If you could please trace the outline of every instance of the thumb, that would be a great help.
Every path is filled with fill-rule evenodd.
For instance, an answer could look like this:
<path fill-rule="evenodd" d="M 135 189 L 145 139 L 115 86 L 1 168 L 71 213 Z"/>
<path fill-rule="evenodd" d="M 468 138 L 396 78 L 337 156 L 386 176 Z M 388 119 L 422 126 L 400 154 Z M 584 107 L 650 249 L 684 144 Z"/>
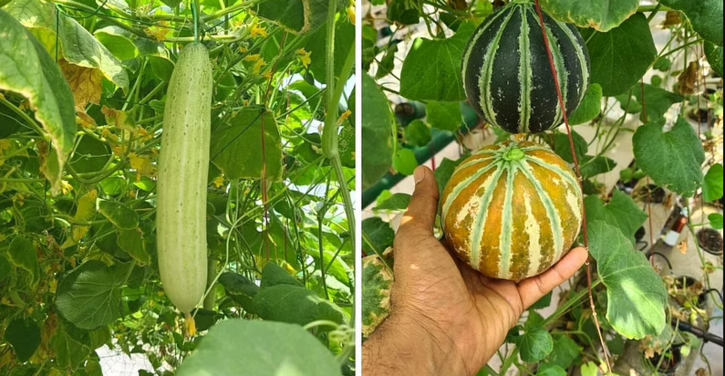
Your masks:
<path fill-rule="evenodd" d="M 398 236 L 406 237 L 413 236 L 432 236 L 436 215 L 438 203 L 439 193 L 438 187 L 432 171 L 428 167 L 420 166 L 414 171 L 414 177 L 416 184 L 408 209 L 405 214 L 398 231 Z"/>

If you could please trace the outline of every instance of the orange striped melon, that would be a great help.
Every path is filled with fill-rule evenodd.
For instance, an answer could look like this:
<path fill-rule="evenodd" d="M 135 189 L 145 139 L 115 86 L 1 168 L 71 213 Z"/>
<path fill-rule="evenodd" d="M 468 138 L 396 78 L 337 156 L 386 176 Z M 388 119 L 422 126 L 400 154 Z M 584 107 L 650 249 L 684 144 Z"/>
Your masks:
<path fill-rule="evenodd" d="M 529 141 L 507 141 L 482 148 L 464 161 L 456 168 L 443 192 L 441 200 L 441 219 L 446 242 L 464 262 L 488 277 L 518 281 L 544 272 L 568 252 L 578 234 L 582 221 L 583 202 L 580 186 L 572 169 L 549 148 Z"/>

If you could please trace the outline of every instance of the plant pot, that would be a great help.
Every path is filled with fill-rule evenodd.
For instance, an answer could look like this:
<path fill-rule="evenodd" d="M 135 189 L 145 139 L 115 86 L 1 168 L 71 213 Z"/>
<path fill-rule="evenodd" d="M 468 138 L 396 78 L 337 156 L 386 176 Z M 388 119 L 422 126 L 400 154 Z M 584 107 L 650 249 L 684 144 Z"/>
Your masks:
<path fill-rule="evenodd" d="M 647 184 L 635 190 L 636 191 L 632 194 L 640 200 L 647 203 L 654 203 L 661 204 L 666 201 L 667 193 L 663 188 L 658 186 L 654 184 Z"/>
<path fill-rule="evenodd" d="M 662 354 L 655 354 L 651 361 L 652 364 L 657 367 L 659 374 L 666 375 L 674 375 L 676 371 L 682 360 L 682 356 L 681 351 L 682 344 L 676 344 L 671 346 L 669 350 Z M 669 354 L 672 356 L 665 356 L 665 354 Z"/>
<path fill-rule="evenodd" d="M 699 230 L 696 235 L 699 246 L 705 251 L 711 254 L 719 256 L 723 254 L 723 238 L 721 234 L 716 230 L 709 228 L 704 228 Z"/>
<path fill-rule="evenodd" d="M 688 288 L 689 289 L 698 284 L 699 284 L 699 289 L 703 290 L 697 297 L 697 307 L 701 309 L 705 308 L 707 300 L 707 294 L 703 287 L 701 282 L 694 278 L 689 276 L 680 276 L 674 279 L 674 286 L 678 289 Z M 681 306 L 684 303 L 676 299 L 675 299 Z"/>

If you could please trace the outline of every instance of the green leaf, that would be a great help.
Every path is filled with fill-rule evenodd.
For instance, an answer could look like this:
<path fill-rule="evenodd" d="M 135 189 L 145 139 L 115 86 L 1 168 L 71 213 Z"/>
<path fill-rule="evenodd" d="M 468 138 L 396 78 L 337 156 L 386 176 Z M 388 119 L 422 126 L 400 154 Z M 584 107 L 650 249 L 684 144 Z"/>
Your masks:
<path fill-rule="evenodd" d="M 50 345 L 56 356 L 57 365 L 62 368 L 74 370 L 92 353 L 93 349 L 90 348 L 90 338 L 87 333 L 73 333 L 79 331 L 73 328 L 68 325 L 62 324 L 55 333 L 51 340 Z"/>
<path fill-rule="evenodd" d="M 325 24 L 328 10 L 329 1 L 325 0 L 278 0 L 274 1 L 265 1 L 260 3 L 257 7 L 256 14 L 260 17 L 272 21 L 293 34 L 303 34 L 314 31 Z"/>
<path fill-rule="evenodd" d="M 438 187 L 440 193 L 442 193 L 449 180 L 453 173 L 455 169 L 464 159 L 462 158 L 454 161 L 447 158 L 444 158 L 440 165 L 434 172 L 434 174 Z"/>
<path fill-rule="evenodd" d="M 452 38 L 432 40 L 417 38 L 414 43 L 403 64 L 400 75 L 400 95 L 411 100 L 429 101 L 460 101 L 466 99 L 462 84 L 460 70 L 463 52 L 470 34 L 468 30 L 460 30 L 465 28 L 469 29 L 468 22 L 460 27 L 458 32 Z"/>
<path fill-rule="evenodd" d="M 603 33 L 588 29 L 583 30 L 582 37 L 587 41 L 587 47 L 590 55 L 592 72 L 591 82 L 601 85 L 603 96 L 612 96 L 624 93 L 639 81 L 655 59 L 657 53 L 647 21 L 644 15 L 638 13 L 630 17 L 623 23 L 610 31 Z"/>
<path fill-rule="evenodd" d="M 713 70 L 721 77 L 723 76 L 723 46 L 717 46 L 714 44 L 706 41 L 704 44 L 704 51 L 708 62 Z"/>
<path fill-rule="evenodd" d="M 343 66 L 350 50 L 354 48 L 355 44 L 355 26 L 348 21 L 346 17 L 340 17 L 337 21 L 335 27 L 334 68 L 335 76 L 338 77 L 342 72 Z M 328 64 L 326 60 L 327 34 L 327 27 L 318 29 L 309 39 L 306 48 L 310 55 L 311 62 L 309 68 L 312 72 L 316 81 L 327 84 L 326 72 Z M 344 77 L 343 82 L 348 78 Z M 305 0 L 309 2 L 315 0 Z"/>
<path fill-rule="evenodd" d="M 35 37 L 5 11 L 0 10 L 0 21 L 2 37 L 0 37 L 0 72 L 0 89 L 16 92 L 27 98 L 36 118 L 43 127 L 55 150 L 58 172 L 62 169 L 66 159 L 72 148 L 76 129 L 73 94 L 59 67 Z M 61 179 L 60 173 L 50 177 L 54 193 L 59 192 Z"/>
<path fill-rule="evenodd" d="M 10 263 L 7 260 L 1 253 L 0 255 L 0 281 L 4 280 L 10 273 L 11 269 Z"/>
<path fill-rule="evenodd" d="M 405 0 L 392 0 L 388 6 L 387 15 L 388 20 L 404 25 L 414 25 L 418 23 L 420 17 L 416 2 Z"/>
<path fill-rule="evenodd" d="M 385 54 L 381 60 L 379 61 L 377 70 L 375 76 L 376 79 L 378 79 L 386 76 L 394 70 L 396 60 L 395 56 L 398 50 L 398 44 L 392 44 L 385 50 Z"/>
<path fill-rule="evenodd" d="M 117 239 L 117 244 L 122 250 L 126 252 L 135 260 L 143 264 L 147 265 L 151 263 L 151 259 L 150 256 L 146 250 L 143 234 L 140 229 L 134 228 L 129 229 L 124 229 L 120 230 Z"/>
<path fill-rule="evenodd" d="M 633 137 L 633 146 L 635 158 L 639 167 L 657 184 L 687 197 L 692 197 L 703 180 L 701 166 L 704 161 L 705 156 L 702 144 L 689 123 L 684 118 L 679 118 L 672 129 L 668 132 L 663 132 L 661 123 L 649 123 L 639 127 Z"/>
<path fill-rule="evenodd" d="M 62 56 L 70 63 L 85 68 L 97 69 L 110 81 L 120 88 L 128 89 L 129 83 L 129 78 L 121 62 L 117 60 L 109 50 L 73 18 L 64 13 L 58 13 L 57 9 L 53 4 L 37 1 L 27 1 L 25 2 L 13 2 L 8 7 L 8 12 L 15 17 L 25 26 L 33 31 L 35 35 L 44 35 L 47 39 L 42 40 L 50 53 L 54 53 L 56 38 L 60 43 Z M 50 41 L 50 45 L 46 41 Z"/>
<path fill-rule="evenodd" d="M 580 170 L 581 174 L 584 179 L 587 179 L 597 175 L 611 171 L 616 167 L 617 163 L 613 160 L 607 157 L 601 156 L 595 157 L 587 156 L 583 156 L 579 163 L 581 163 Z"/>
<path fill-rule="evenodd" d="M 32 241 L 20 236 L 15 236 L 10 243 L 7 251 L 8 261 L 14 266 L 29 272 L 34 282 L 39 280 L 38 260 L 35 247 Z"/>
<path fill-rule="evenodd" d="M 434 128 L 442 130 L 454 132 L 458 130 L 463 123 L 460 103 L 456 102 L 442 102 L 430 101 L 426 107 L 426 121 Z"/>
<path fill-rule="evenodd" d="M 108 266 L 99 261 L 91 260 L 82 264 L 64 277 L 58 285 L 55 304 L 61 316 L 81 329 L 92 330 L 111 323 L 122 316 L 122 308 L 121 295 L 122 289 L 133 266 L 133 262 Z"/>
<path fill-rule="evenodd" d="M 285 270 L 275 263 L 269 261 L 265 266 L 262 272 L 262 276 L 260 286 L 261 288 L 268 287 L 279 285 L 283 285 L 302 286 L 302 284 L 295 278 L 285 271 Z"/>
<path fill-rule="evenodd" d="M 203 375 L 226 376 L 246 375 L 267 376 L 292 375 L 297 376 L 341 376 L 340 366 L 328 349 L 317 339 L 296 325 L 271 322 L 244 320 L 225 320 L 214 325 L 194 352 L 185 359 L 177 371 L 177 376 L 199 376 Z"/>
<path fill-rule="evenodd" d="M 391 196 L 383 201 L 378 203 L 374 210 L 403 210 L 407 209 L 411 199 L 411 195 L 403 193 L 396 193 Z"/>
<path fill-rule="evenodd" d="M 282 175 L 282 145 L 278 127 L 273 113 L 258 107 L 244 107 L 223 124 L 218 126 L 211 134 L 211 154 L 212 161 L 224 174 L 228 179 L 262 179 L 263 167 L 266 161 L 266 178 L 279 181 Z M 265 150 L 266 157 L 263 161 L 262 138 L 262 126 L 264 126 Z"/>
<path fill-rule="evenodd" d="M 362 320 L 363 326 L 362 333 L 364 337 L 369 337 L 379 324 L 388 316 L 390 309 L 390 293 L 393 281 L 393 275 L 377 255 L 371 255 L 363 259 L 362 264 Z"/>
<path fill-rule="evenodd" d="M 584 376 L 598 376 L 598 369 L 597 365 L 593 362 L 591 362 L 591 361 L 581 365 L 581 375 Z"/>
<path fill-rule="evenodd" d="M 404 175 L 412 175 L 415 169 L 418 165 L 415 155 L 413 151 L 409 149 L 399 149 L 393 159 L 393 166 L 396 171 Z"/>
<path fill-rule="evenodd" d="M 370 217 L 372 218 L 367 218 L 362 221 L 363 243 L 363 251 L 367 254 L 382 254 L 387 248 L 392 246 L 395 237 L 395 233 L 388 223 L 377 217 Z"/>
<path fill-rule="evenodd" d="M 639 228 L 647 219 L 648 215 L 643 211 L 639 207 L 630 196 L 616 189 L 609 203 L 606 206 L 598 196 L 587 196 L 584 200 L 584 205 L 586 209 L 586 216 L 589 221 L 601 220 L 608 224 L 616 227 L 627 237 L 634 243 L 634 235 Z"/>
<path fill-rule="evenodd" d="M 524 333 L 514 339 L 520 351 L 521 358 L 524 362 L 533 363 L 539 362 L 552 352 L 553 348 L 553 340 L 551 335 L 543 325 L 543 320 L 539 314 L 531 310 L 528 319 L 524 327 Z"/>
<path fill-rule="evenodd" d="M 567 162 L 573 163 L 574 161 L 571 149 L 571 144 L 569 140 L 569 136 L 565 133 L 558 132 L 554 134 L 554 152 Z M 588 143 L 580 134 L 572 130 L 572 139 L 577 158 L 581 162 L 588 149 Z"/>
<path fill-rule="evenodd" d="M 560 367 L 564 369 L 568 369 L 580 355 L 583 349 L 583 348 L 576 343 L 572 338 L 566 335 L 559 335 L 554 342 L 553 351 L 548 355 L 547 363 Z"/>
<path fill-rule="evenodd" d="M 576 109 L 576 110 L 569 114 L 568 119 L 570 125 L 576 125 L 585 123 L 597 117 L 601 113 L 602 97 L 602 89 L 600 85 L 593 83 L 588 88 L 582 101 Z"/>
<path fill-rule="evenodd" d="M 362 111 L 365 115 L 362 119 L 362 156 L 362 187 L 364 191 L 377 183 L 379 179 L 383 177 L 390 167 L 392 163 L 396 129 L 395 121 L 391 109 L 389 101 L 371 77 L 364 73 L 361 78 L 362 100 Z"/>
<path fill-rule="evenodd" d="M 9 323 L 4 334 L 4 340 L 12 346 L 18 361 L 24 362 L 30 359 L 40 345 L 41 340 L 40 329 L 37 323 L 30 318 L 26 319 L 16 318 Z"/>
<path fill-rule="evenodd" d="M 329 300 L 320 297 L 312 291 L 300 286 L 296 286 L 285 284 L 273 285 L 275 286 L 262 287 L 253 299 L 256 314 L 264 320 L 278 321 L 305 325 L 314 321 L 321 320 L 327 320 L 335 322 L 339 324 L 343 322 L 343 316 L 340 310 L 336 307 Z"/>
<path fill-rule="evenodd" d="M 219 277 L 219 282 L 224 288 L 227 295 L 236 302 L 246 311 L 253 314 L 256 313 L 252 299 L 256 296 L 259 291 L 260 287 L 244 276 L 230 272 L 225 272 Z"/>
<path fill-rule="evenodd" d="M 573 23 L 582 28 L 592 28 L 601 32 L 606 32 L 616 27 L 622 23 L 636 11 L 639 4 L 639 0 L 595 0 L 584 2 L 577 0 L 541 0 L 541 8 L 553 17 L 561 21 L 568 23 Z"/>
<path fill-rule="evenodd" d="M 654 63 L 652 67 L 652 68 L 660 71 L 665 73 L 669 72 L 672 66 L 672 61 L 669 59 L 665 57 L 659 57 Z"/>
<path fill-rule="evenodd" d="M 133 42 L 128 37 L 126 31 L 117 26 L 106 26 L 106 27 L 96 30 L 93 34 L 96 38 L 102 44 L 119 60 L 129 60 L 138 56 L 138 50 Z"/>
<path fill-rule="evenodd" d="M 118 228 L 128 230 L 137 228 L 139 224 L 138 214 L 124 203 L 113 201 L 101 200 L 98 204 L 99 212 Z"/>
<path fill-rule="evenodd" d="M 631 93 L 624 93 L 626 94 L 617 95 L 613 97 L 620 103 L 620 108 L 624 111 L 629 114 L 633 114 L 638 113 L 642 110 L 642 106 L 637 102 L 638 101 L 629 94 Z"/>
<path fill-rule="evenodd" d="M 550 292 L 536 302 L 528 309 L 533 310 L 543 309 L 549 307 L 551 304 L 552 293 Z"/>
<path fill-rule="evenodd" d="M 713 202 L 723 197 L 723 164 L 717 163 L 709 168 L 704 178 L 704 181 L 702 189 L 702 195 L 705 202 Z"/>
<path fill-rule="evenodd" d="M 547 363 L 540 365 L 538 369 L 536 375 L 539 376 L 567 376 L 567 373 L 565 369 L 558 365 L 554 365 Z"/>
<path fill-rule="evenodd" d="M 591 221 L 588 227 L 589 239 L 589 251 L 597 262 L 598 273 L 607 290 L 607 311 L 606 316 L 609 322 L 616 331 L 628 339 L 641 339 L 648 335 L 658 335 L 666 325 L 665 309 L 667 305 L 667 293 L 662 280 L 646 259 L 643 254 L 633 249 L 633 245 L 617 228 L 602 221 Z"/>
<path fill-rule="evenodd" d="M 634 96 L 643 109 L 646 103 L 646 122 L 656 122 L 664 119 L 664 115 L 671 106 L 676 103 L 682 102 L 685 99 L 679 95 L 657 87 L 645 83 L 644 88 L 644 103 L 641 95 L 642 91 L 640 88 L 636 87 L 633 91 Z M 641 122 L 645 122 L 645 113 L 641 113 L 640 118 Z"/>
<path fill-rule="evenodd" d="M 701 37 L 719 46 L 723 45 L 723 0 L 700 0 L 696 1 L 688 0 L 659 0 L 661 4 L 668 7 L 682 11 L 690 20 L 693 28 Z"/>
<path fill-rule="evenodd" d="M 78 142 L 72 157 L 67 163 L 74 169 L 76 173 L 92 173 L 103 170 L 109 158 L 112 158 L 112 154 L 107 144 L 92 137 L 88 136 L 83 136 Z"/>
<path fill-rule="evenodd" d="M 708 219 L 711 227 L 717 230 L 721 230 L 723 227 L 723 215 L 719 213 L 712 213 L 708 215 Z M 2 279 L 2 274 L 0 274 L 0 279 Z"/>
<path fill-rule="evenodd" d="M 426 146 L 431 140 L 431 129 L 422 120 L 417 119 L 408 124 L 408 125 L 405 129 L 405 138 L 408 143 L 413 146 L 422 147 Z"/>

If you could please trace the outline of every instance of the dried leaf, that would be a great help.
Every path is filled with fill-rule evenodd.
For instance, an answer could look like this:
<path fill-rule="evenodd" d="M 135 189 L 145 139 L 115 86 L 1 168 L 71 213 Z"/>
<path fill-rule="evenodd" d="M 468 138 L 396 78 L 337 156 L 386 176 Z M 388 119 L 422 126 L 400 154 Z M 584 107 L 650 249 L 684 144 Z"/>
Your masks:
<path fill-rule="evenodd" d="M 686 241 L 682 241 L 677 244 L 677 247 L 681 254 L 685 255 L 687 253 L 688 249 L 687 241 L 685 240 Z"/>
<path fill-rule="evenodd" d="M 83 111 L 89 103 L 99 104 L 102 92 L 102 86 L 103 74 L 100 70 L 91 68 L 83 67 L 69 63 L 64 60 L 60 60 L 59 65 L 70 86 L 73 93 L 76 111 Z"/>
<path fill-rule="evenodd" d="M 682 72 L 678 78 L 678 91 L 683 95 L 694 95 L 702 90 L 701 86 L 702 78 L 698 61 L 691 61 L 688 66 L 687 69 Z"/>
<path fill-rule="evenodd" d="M 670 11 L 666 12 L 666 18 L 664 22 L 663 23 L 663 27 L 667 28 L 673 26 L 679 25 L 682 21 L 681 14 L 679 11 Z"/>

